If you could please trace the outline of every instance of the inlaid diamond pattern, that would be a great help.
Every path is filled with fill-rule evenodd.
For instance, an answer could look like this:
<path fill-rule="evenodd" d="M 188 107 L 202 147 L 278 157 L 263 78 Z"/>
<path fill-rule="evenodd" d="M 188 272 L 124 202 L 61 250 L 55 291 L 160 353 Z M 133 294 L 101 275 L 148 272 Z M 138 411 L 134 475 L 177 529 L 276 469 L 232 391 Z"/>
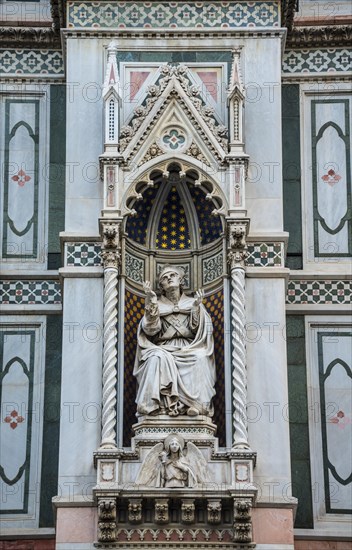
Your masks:
<path fill-rule="evenodd" d="M 27 280 L 17 281 L 9 280 L 0 282 L 0 303 L 4 305 L 8 304 L 12 305 L 19 304 L 32 304 L 36 305 L 47 304 L 61 304 L 61 289 L 59 281 L 45 280 L 46 281 Z"/>
<path fill-rule="evenodd" d="M 337 280 L 333 281 L 329 280 L 292 280 L 288 282 L 287 303 L 290 304 L 350 304 L 352 295 L 352 281 L 347 281 Z"/>
<path fill-rule="evenodd" d="M 283 267 L 283 242 L 278 242 L 276 243 L 249 243 L 248 246 L 246 261 L 246 265 L 249 267 Z"/>
<path fill-rule="evenodd" d="M 101 243 L 76 242 L 74 243 L 67 243 L 66 248 L 66 265 L 74 267 L 89 267 L 100 266 L 102 265 L 101 256 Z"/>

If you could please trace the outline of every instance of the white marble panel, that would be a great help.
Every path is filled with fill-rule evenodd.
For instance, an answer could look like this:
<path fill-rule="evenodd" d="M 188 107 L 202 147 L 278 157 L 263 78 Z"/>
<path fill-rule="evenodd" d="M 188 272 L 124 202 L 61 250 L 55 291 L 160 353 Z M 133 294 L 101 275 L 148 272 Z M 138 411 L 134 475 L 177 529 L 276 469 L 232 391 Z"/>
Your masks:
<path fill-rule="evenodd" d="M 104 59 L 105 51 L 100 40 L 68 39 L 67 44 L 67 80 L 69 87 L 67 94 L 67 115 L 68 127 L 66 147 L 66 195 L 67 199 L 66 218 L 66 230 L 93 234 L 97 232 L 97 222 L 102 206 L 103 187 L 99 175 L 99 156 L 103 151 L 103 113 L 102 90 Z"/>
<path fill-rule="evenodd" d="M 90 495 L 96 476 L 92 459 L 93 453 L 100 445 L 101 422 L 102 350 L 103 295 L 103 280 L 99 278 L 66 278 L 64 285 L 64 299 L 62 379 L 62 391 L 60 437 L 59 478 L 58 496 Z"/>
<path fill-rule="evenodd" d="M 264 498 L 284 498 L 290 495 L 291 488 L 290 453 L 288 411 L 287 369 L 285 330 L 285 279 L 251 279 L 246 282 L 247 302 L 246 306 L 247 330 L 246 335 L 248 391 L 248 424 L 249 442 L 260 458 L 256 467 L 254 479 L 258 486 L 260 496 Z M 275 302 L 271 299 L 275 295 Z"/>
<path fill-rule="evenodd" d="M 261 203 L 256 209 L 254 205 L 256 201 L 268 198 L 277 198 L 280 202 L 282 195 L 282 174 L 281 129 L 281 81 L 280 77 L 281 65 L 281 48 L 279 39 L 252 40 L 248 39 L 243 50 L 243 69 L 246 92 L 245 115 L 245 141 L 246 151 L 250 156 L 250 165 L 249 176 L 246 186 L 246 204 L 249 210 L 249 214 L 255 223 L 258 231 L 282 231 L 282 218 L 281 207 L 266 213 L 266 207 L 260 219 L 257 218 L 257 213 L 264 210 Z M 270 127 L 270 139 L 263 139 L 268 133 Z"/>
<path fill-rule="evenodd" d="M 283 207 L 281 198 L 250 198 L 246 200 L 246 204 L 248 215 L 251 219 L 250 232 L 259 233 L 267 232 L 266 233 L 282 231 L 283 225 Z"/>

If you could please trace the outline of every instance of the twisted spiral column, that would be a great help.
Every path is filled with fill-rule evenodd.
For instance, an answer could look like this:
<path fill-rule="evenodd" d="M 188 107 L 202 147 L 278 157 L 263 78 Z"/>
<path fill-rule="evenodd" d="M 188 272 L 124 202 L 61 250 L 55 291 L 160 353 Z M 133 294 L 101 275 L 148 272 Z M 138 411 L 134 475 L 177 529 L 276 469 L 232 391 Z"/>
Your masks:
<path fill-rule="evenodd" d="M 231 315 L 232 335 L 232 367 L 233 397 L 233 447 L 249 448 L 247 429 L 247 415 L 246 411 L 247 397 L 246 353 L 245 344 L 245 271 L 242 265 L 237 265 L 231 268 L 231 301 L 232 311 Z"/>
<path fill-rule="evenodd" d="M 117 314 L 118 292 L 118 269 L 115 267 L 109 267 L 104 270 L 104 321 L 103 344 L 103 387 L 102 428 L 102 439 L 101 446 L 116 446 L 116 411 L 117 395 L 116 391 L 117 375 Z"/>

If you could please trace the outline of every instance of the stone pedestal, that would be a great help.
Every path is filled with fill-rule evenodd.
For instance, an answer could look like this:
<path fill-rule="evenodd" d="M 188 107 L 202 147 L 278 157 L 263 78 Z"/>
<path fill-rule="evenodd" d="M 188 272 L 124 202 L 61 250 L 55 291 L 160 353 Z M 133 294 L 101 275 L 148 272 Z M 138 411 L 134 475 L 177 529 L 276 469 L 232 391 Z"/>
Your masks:
<path fill-rule="evenodd" d="M 179 548 L 197 548 L 206 543 L 212 548 L 254 548 L 252 537 L 251 511 L 256 499 L 256 489 L 253 484 L 253 471 L 256 455 L 252 451 L 219 449 L 215 426 L 209 417 L 201 416 L 193 418 L 181 416 L 175 418 L 161 415 L 154 417 L 141 417 L 134 427 L 134 436 L 129 450 L 100 449 L 95 455 L 95 463 L 97 467 L 97 484 L 93 491 L 98 511 L 98 536 L 97 547 L 107 548 L 112 544 L 118 548 L 139 548 L 139 544 L 146 548 L 153 548 L 156 543 L 162 548 L 167 548 L 169 543 L 177 543 Z M 152 464 L 158 462 L 166 438 L 170 438 L 175 433 L 184 443 L 182 455 L 185 464 L 188 460 L 194 471 L 201 462 L 206 470 L 202 481 L 193 486 L 175 487 L 161 487 L 154 481 L 147 485 L 141 472 L 142 468 L 153 468 Z M 191 461 L 192 452 L 199 453 L 197 462 Z"/>

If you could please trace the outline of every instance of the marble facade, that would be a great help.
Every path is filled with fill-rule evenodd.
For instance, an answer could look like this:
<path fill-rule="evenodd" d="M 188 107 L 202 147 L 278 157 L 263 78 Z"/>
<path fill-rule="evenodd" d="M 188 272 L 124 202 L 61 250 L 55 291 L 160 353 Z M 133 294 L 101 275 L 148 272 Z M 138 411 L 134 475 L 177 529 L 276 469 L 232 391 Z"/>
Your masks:
<path fill-rule="evenodd" d="M 350 472 L 341 452 L 351 427 L 348 397 L 350 370 L 348 351 L 351 337 L 350 212 L 348 128 L 351 118 L 346 47 L 334 30 L 335 42 L 313 45 L 319 33 L 306 33 L 307 49 L 299 31 L 310 12 L 303 1 L 298 26 L 290 29 L 287 1 L 245 2 L 96 2 L 73 0 L 55 14 L 53 30 L 41 32 L 48 45 L 35 51 L 35 63 L 27 41 L 21 50 L 12 51 L 10 41 L 0 53 L 4 77 L 2 112 L 9 122 L 2 133 L 6 186 L 1 222 L 5 274 L 0 284 L 3 312 L 11 318 L 0 318 L 4 339 L 3 386 L 5 450 L 0 456 L 2 490 L 11 507 L 3 512 L 4 535 L 13 539 L 22 528 L 25 536 L 49 536 L 55 550 L 87 550 L 95 548 L 231 548 L 267 550 L 293 550 L 308 539 L 348 541 Z M 136 416 L 137 387 L 133 375 L 137 330 L 146 306 L 143 281 L 156 281 L 166 263 L 183 270 L 187 297 L 203 288 L 205 307 L 213 325 L 216 375 L 213 415 L 167 415 L 163 409 L 152 415 Z M 61 104 L 55 98 L 55 87 L 66 87 L 66 135 L 59 138 L 67 153 L 56 153 L 55 123 Z M 15 227 L 15 244 L 25 242 L 25 252 L 11 255 L 8 234 Z M 8 461 L 14 440 L 27 459 L 21 464 Z M 39 422 L 26 414 L 32 397 L 44 412 Z M 51 421 L 52 382 L 60 410 Z M 57 204 L 66 210 L 64 225 L 55 220 Z M 35 334 L 35 344 L 20 339 L 23 330 Z M 5 404 L 23 400 L 25 414 Z M 50 160 L 50 183 L 39 174 Z M 9 390 L 14 371 L 18 375 L 17 394 Z M 65 166 L 65 174 L 55 179 L 52 167 Z M 17 492 L 16 474 L 30 496 Z M 291 102 L 284 93 L 289 88 L 295 95 Z M 48 512 L 51 496 L 55 521 Z M 59 26 L 64 48 L 57 44 Z M 342 1 L 341 16 L 346 17 L 346 3 Z M 293 158 L 298 174 L 291 176 Z M 171 453 L 170 440 L 179 444 Z M 46 4 L 40 0 L 35 13 Z"/>

